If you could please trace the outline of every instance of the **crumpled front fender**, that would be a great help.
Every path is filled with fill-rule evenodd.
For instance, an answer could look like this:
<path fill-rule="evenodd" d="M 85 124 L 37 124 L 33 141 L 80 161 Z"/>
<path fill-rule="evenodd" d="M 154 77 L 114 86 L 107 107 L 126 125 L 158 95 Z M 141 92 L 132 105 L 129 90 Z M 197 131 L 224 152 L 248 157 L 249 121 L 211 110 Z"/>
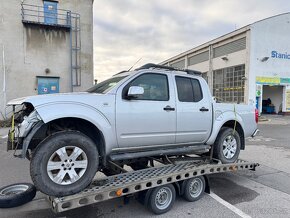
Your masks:
<path fill-rule="evenodd" d="M 35 134 L 44 124 L 44 122 L 42 121 L 40 121 L 36 123 L 29 133 L 25 138 L 23 141 L 22 148 L 22 150 L 21 157 L 24 158 L 26 157 L 26 152 L 27 154 L 28 147 L 31 141 L 31 140 Z"/>

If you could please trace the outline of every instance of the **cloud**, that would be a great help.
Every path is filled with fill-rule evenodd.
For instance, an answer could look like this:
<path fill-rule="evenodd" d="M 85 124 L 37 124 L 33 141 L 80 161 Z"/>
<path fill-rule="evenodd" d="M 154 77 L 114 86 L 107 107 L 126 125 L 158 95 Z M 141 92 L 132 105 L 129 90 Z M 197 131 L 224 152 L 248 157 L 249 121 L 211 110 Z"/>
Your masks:
<path fill-rule="evenodd" d="M 168 58 L 192 48 L 200 44 L 241 27 L 254 22 L 280 13 L 287 12 L 287 8 L 290 8 L 290 2 L 286 0 L 246 0 L 205 0 L 201 1 L 197 0 L 132 0 L 99 0 L 94 2 L 94 54 L 95 76 L 99 81 L 103 80 L 120 71 L 128 69 L 142 56 L 142 60 L 138 63 L 139 66 L 145 63 L 152 62 L 158 63 Z"/>

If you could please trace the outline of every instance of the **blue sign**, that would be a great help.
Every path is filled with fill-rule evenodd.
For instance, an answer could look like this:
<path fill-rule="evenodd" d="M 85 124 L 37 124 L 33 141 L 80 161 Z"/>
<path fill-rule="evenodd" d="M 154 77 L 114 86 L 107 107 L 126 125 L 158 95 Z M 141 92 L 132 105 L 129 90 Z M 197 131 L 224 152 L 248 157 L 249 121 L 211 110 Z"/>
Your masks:
<path fill-rule="evenodd" d="M 290 61 L 290 54 L 286 53 L 288 52 L 282 53 L 280 53 L 276 51 L 272 51 L 271 53 L 271 57 L 273 58 L 284 59 L 289 59 Z"/>
<path fill-rule="evenodd" d="M 38 77 L 38 94 L 48 94 L 59 93 L 59 78 L 45 77 Z"/>

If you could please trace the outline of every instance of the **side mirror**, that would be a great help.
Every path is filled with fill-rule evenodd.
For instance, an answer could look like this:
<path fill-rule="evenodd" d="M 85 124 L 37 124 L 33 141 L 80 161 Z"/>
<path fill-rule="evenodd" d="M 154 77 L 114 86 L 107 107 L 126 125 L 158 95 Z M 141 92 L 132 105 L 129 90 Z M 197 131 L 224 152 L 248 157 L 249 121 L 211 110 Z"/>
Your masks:
<path fill-rule="evenodd" d="M 128 96 L 129 98 L 133 98 L 139 95 L 143 95 L 144 93 L 144 88 L 139 86 L 131 86 L 128 91 Z"/>

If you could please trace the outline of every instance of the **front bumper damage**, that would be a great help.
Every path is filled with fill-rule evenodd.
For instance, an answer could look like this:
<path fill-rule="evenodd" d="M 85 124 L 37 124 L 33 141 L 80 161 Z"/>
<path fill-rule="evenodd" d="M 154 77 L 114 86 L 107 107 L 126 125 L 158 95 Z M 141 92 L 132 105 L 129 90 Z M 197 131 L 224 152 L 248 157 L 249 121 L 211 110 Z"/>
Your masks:
<path fill-rule="evenodd" d="M 16 150 L 14 151 L 21 149 L 23 150 L 21 156 L 25 158 L 27 148 L 32 137 L 32 135 L 27 145 L 27 138 L 29 134 L 36 125 L 41 122 L 41 127 L 43 123 L 41 120 L 41 118 L 35 109 L 28 116 L 24 116 L 22 121 L 21 123 L 17 123 L 15 117 L 15 107 L 13 107 L 13 111 L 11 121 L 11 127 L 8 134 L 7 149 L 7 151 L 12 150 Z M 24 152 L 24 142 L 26 142 L 26 149 Z M 15 153 L 14 154 L 16 157 Z"/>

